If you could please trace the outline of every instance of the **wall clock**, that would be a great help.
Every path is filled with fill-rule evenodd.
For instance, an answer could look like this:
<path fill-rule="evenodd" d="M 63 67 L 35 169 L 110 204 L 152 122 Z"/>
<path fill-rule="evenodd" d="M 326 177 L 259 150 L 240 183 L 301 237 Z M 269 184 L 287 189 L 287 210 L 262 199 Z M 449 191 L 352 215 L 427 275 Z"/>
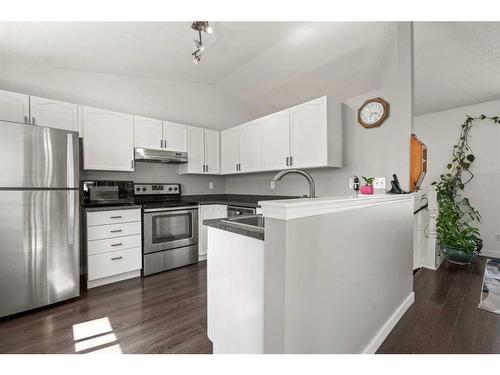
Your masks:
<path fill-rule="evenodd" d="M 389 103 L 379 97 L 377 98 L 369 99 L 365 101 L 363 105 L 359 108 L 358 113 L 358 122 L 366 128 L 373 128 L 378 127 L 388 118 L 389 114 Z"/>

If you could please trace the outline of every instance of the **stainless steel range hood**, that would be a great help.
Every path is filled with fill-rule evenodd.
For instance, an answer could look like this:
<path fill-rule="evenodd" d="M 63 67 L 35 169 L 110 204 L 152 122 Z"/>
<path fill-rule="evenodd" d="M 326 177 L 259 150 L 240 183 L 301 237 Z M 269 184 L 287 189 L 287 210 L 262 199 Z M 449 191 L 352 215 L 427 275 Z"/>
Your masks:
<path fill-rule="evenodd" d="M 145 148 L 141 148 L 137 147 L 135 150 L 135 162 L 149 162 L 171 164 L 180 164 L 188 162 L 188 156 L 187 152 L 181 152 L 162 150 L 149 149 Z"/>

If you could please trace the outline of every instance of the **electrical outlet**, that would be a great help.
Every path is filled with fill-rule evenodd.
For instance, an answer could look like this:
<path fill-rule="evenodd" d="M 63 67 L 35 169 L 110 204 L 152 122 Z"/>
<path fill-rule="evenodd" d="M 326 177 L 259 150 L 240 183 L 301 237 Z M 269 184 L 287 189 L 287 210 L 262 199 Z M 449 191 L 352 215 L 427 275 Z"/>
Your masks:
<path fill-rule="evenodd" d="M 214 189 L 214 185 L 213 182 L 209 182 L 209 189 L 212 190 Z"/>
<path fill-rule="evenodd" d="M 353 190 L 354 186 L 354 182 L 353 178 L 350 178 L 349 181 L 349 189 L 352 190 Z"/>
<path fill-rule="evenodd" d="M 385 189 L 386 187 L 386 178 L 384 177 L 376 177 L 373 185 L 375 189 Z"/>
<path fill-rule="evenodd" d="M 496 242 L 500 243 L 500 234 L 496 234 L 495 238 L 496 240 Z"/>

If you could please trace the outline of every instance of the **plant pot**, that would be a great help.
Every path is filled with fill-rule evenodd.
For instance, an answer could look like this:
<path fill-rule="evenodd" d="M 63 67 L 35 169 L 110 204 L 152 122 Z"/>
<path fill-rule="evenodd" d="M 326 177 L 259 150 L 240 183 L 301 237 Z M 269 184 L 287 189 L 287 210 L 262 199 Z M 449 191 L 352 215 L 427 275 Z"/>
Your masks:
<path fill-rule="evenodd" d="M 360 189 L 361 194 L 368 195 L 373 195 L 374 193 L 374 189 L 373 185 L 362 185 Z"/>
<path fill-rule="evenodd" d="M 473 262 L 478 255 L 478 251 L 471 252 L 467 252 L 463 250 L 458 248 L 445 245 L 441 245 L 442 252 L 447 260 L 452 263 L 460 265 L 467 265 Z"/>

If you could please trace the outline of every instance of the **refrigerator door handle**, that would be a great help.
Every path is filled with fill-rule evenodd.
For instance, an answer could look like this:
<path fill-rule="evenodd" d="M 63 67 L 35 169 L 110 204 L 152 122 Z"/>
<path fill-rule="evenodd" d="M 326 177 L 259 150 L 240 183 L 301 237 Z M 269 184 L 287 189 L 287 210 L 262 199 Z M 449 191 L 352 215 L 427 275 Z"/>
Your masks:
<path fill-rule="evenodd" d="M 68 132 L 67 137 L 67 187 L 70 188 L 75 188 L 75 161 L 74 138 L 74 134 Z"/>

